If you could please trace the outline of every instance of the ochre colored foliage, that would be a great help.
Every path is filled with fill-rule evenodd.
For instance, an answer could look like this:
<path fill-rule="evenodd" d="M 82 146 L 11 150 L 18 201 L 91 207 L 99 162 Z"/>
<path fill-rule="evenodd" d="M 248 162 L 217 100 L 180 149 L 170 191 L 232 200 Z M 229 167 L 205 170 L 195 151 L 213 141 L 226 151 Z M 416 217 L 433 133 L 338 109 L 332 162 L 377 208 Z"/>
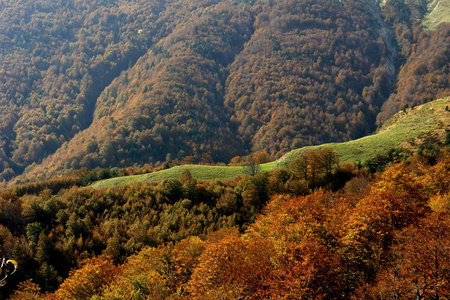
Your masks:
<path fill-rule="evenodd" d="M 185 163 L 195 161 L 208 164 L 214 161 L 228 162 L 231 158 L 255 151 L 267 151 L 269 155 L 282 154 L 294 148 L 331 141 L 344 141 L 370 133 L 375 129 L 375 118 L 388 94 L 395 75 L 395 55 L 378 7 L 373 1 L 286 0 L 264 1 L 212 0 L 136 1 L 91 1 L 75 0 L 68 5 L 63 1 L 54 1 L 52 6 L 28 0 L 15 5 L 5 3 L 0 20 L 2 48 L 0 102 L 1 109 L 0 136 L 0 179 L 8 180 L 24 172 L 25 178 L 48 178 L 57 172 L 84 167 L 126 167 L 186 158 Z M 420 72 L 431 73 L 427 89 L 439 91 L 446 77 L 435 73 L 445 59 L 445 50 L 440 50 L 432 61 L 432 73 L 420 66 Z M 434 41 L 445 41 L 445 32 L 429 37 Z M 15 21 L 24 19 L 20 26 Z"/>
<path fill-rule="evenodd" d="M 346 165 L 341 168 L 362 175 L 338 192 L 317 188 L 308 195 L 298 196 L 289 188 L 291 180 L 298 180 L 288 168 L 226 181 L 199 181 L 184 173 L 180 180 L 166 180 L 160 183 L 144 183 L 107 189 L 96 189 L 75 187 L 53 194 L 48 181 L 27 188 L 2 191 L 0 219 L 0 249 L 5 256 L 14 258 L 34 281 L 30 281 L 18 272 L 11 279 L 24 282 L 10 295 L 17 298 L 66 299 L 87 298 L 112 299 L 207 299 L 416 299 L 418 294 L 423 299 L 445 299 L 449 293 L 450 230 L 449 151 L 442 148 L 434 158 L 417 154 L 372 176 L 354 166 Z M 81 266 L 66 275 L 73 263 Z M 82 264 L 82 257 L 93 257 Z M 25 194 L 26 189 L 37 194 Z M 115 256 L 106 259 L 107 253 Z"/>
<path fill-rule="evenodd" d="M 271 265 L 270 260 L 274 253 L 269 241 L 258 239 L 247 240 L 242 237 L 236 232 L 232 232 L 218 242 L 208 245 L 202 254 L 199 258 L 199 262 L 194 270 L 188 285 L 188 295 L 194 299 L 215 299 L 219 295 L 227 299 L 236 298 L 236 299 L 248 297 L 264 290 L 266 281 Z"/>
<path fill-rule="evenodd" d="M 54 295 L 54 299 L 64 300 L 79 299 L 87 299 L 97 295 L 101 295 L 105 286 L 111 283 L 119 271 L 119 268 L 113 264 L 111 260 L 99 258 L 92 258 L 83 262 L 84 264 L 80 269 L 72 271 L 68 278 L 64 281 Z"/>
<path fill-rule="evenodd" d="M 378 274 L 374 286 L 364 286 L 356 291 L 355 297 L 361 296 L 365 299 L 446 299 L 450 292 L 450 278 L 448 271 L 450 268 L 450 219 L 447 214 L 439 213 L 433 213 L 423 220 L 416 226 L 410 226 L 398 232 L 395 236 L 394 245 L 391 250 L 391 255 L 392 259 L 387 263 L 385 269 Z"/>
<path fill-rule="evenodd" d="M 39 286 L 31 281 L 32 280 L 28 280 L 24 282 L 23 282 L 18 285 L 17 290 L 13 293 L 9 299 L 12 300 L 21 300 L 25 299 L 30 300 L 38 300 L 43 299 L 44 296 L 41 294 L 41 290 Z"/>
<path fill-rule="evenodd" d="M 115 277 L 113 283 L 103 292 L 105 299 L 144 299 L 149 296 L 152 299 L 166 299 L 171 293 L 171 288 L 169 280 L 172 272 L 173 272 L 169 249 L 159 248 L 160 249 L 149 248 L 143 250 L 137 255 L 130 258 L 119 275 Z"/>

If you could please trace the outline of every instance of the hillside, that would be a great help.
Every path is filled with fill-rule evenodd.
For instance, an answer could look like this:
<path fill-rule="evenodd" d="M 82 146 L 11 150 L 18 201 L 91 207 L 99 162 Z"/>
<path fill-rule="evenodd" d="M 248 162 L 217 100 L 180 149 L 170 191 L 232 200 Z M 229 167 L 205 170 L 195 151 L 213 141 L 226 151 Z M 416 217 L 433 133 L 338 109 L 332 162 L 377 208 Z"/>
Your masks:
<path fill-rule="evenodd" d="M 34 0 L 0 0 L 0 257 L 6 259 L 1 268 L 0 300 L 147 299 L 359 299 L 363 300 L 426 299 L 450 299 L 450 45 L 449 0 Z M 263 162 L 259 173 L 239 165 L 253 160 Z"/>
<path fill-rule="evenodd" d="M 443 144 L 447 134 L 450 130 L 450 96 L 422 105 L 406 109 L 393 116 L 380 127 L 376 134 L 351 141 L 342 143 L 330 143 L 314 146 L 305 147 L 291 151 L 276 161 L 261 165 L 261 172 L 285 166 L 306 150 L 315 150 L 325 147 L 331 147 L 338 156 L 340 162 L 360 163 L 364 164 L 378 155 L 386 155 L 393 149 L 402 149 L 407 152 L 417 151 L 418 147 L 425 145 L 430 142 Z M 142 175 L 138 175 L 108 179 L 97 182 L 91 186 L 95 188 L 108 187 L 139 182 L 160 181 L 166 179 L 178 179 L 184 170 L 189 170 L 193 178 L 206 180 L 215 179 L 232 179 L 237 176 L 244 175 L 243 167 L 232 166 L 228 167 L 223 166 L 181 165 L 170 169 Z"/>
<path fill-rule="evenodd" d="M 409 6 L 402 5 L 398 2 L 389 3 L 382 7 L 385 21 L 395 30 L 395 43 L 398 48 L 397 61 L 400 65 L 396 81 L 392 92 L 382 106 L 377 118 L 377 123 L 381 124 L 390 116 L 399 111 L 406 106 L 413 106 L 422 104 L 432 100 L 448 96 L 450 92 L 449 87 L 450 80 L 449 76 L 450 30 L 450 24 L 445 22 L 445 18 L 435 16 L 436 25 L 440 22 L 439 26 L 425 28 L 421 20 L 430 20 L 431 14 L 424 1 L 412 1 Z M 436 6 L 434 12 L 442 16 L 447 16 L 447 9 L 445 5 Z"/>
<path fill-rule="evenodd" d="M 308 299 L 413 299 L 417 297 L 418 281 L 422 297 L 445 299 L 450 293 L 450 168 L 450 147 L 441 147 L 439 152 L 417 153 L 371 176 L 365 170 L 349 165 L 333 168 L 329 174 L 321 173 L 319 181 L 304 177 L 295 167 L 229 180 L 196 180 L 185 174 L 178 180 L 165 180 L 161 182 L 143 182 L 101 189 L 79 186 L 83 173 L 64 178 L 22 185 L 0 190 L 0 250 L 3 256 L 17 261 L 20 271 L 9 277 L 0 294 L 0 299 L 24 300 L 122 299 L 126 294 L 138 298 L 210 300 L 221 299 L 303 298 Z"/>
<path fill-rule="evenodd" d="M 400 148 L 406 151 L 416 151 L 420 145 L 424 145 L 429 141 L 443 143 L 447 133 L 450 129 L 450 97 L 446 97 L 426 104 L 406 109 L 393 116 L 384 123 L 379 129 L 376 134 L 367 136 L 356 140 L 343 143 L 322 145 L 332 147 L 334 151 L 338 154 L 342 162 L 363 163 L 374 158 L 378 155 L 386 155 L 390 150 Z M 303 151 L 315 147 L 306 147 L 306 148 L 293 151 L 280 158 L 279 162 L 290 161 Z"/>
<path fill-rule="evenodd" d="M 353 140 L 372 133 L 377 126 L 406 105 L 417 105 L 449 95 L 449 25 L 444 23 L 432 30 L 423 31 L 420 25 L 428 10 L 420 1 L 387 1 L 380 7 L 375 0 L 347 1 L 181 0 L 127 1 L 123 0 L 55 1 L 50 5 L 45 1 L 1 1 L 0 6 L 0 107 L 0 181 L 15 183 L 47 178 L 85 167 L 89 169 L 136 166 L 161 163 L 192 156 L 198 161 L 205 155 L 217 162 L 228 163 L 232 157 L 264 149 L 278 158 L 291 150 L 305 146 Z M 445 6 L 437 5 L 434 12 L 439 12 Z"/>
<path fill-rule="evenodd" d="M 450 22 L 450 0 L 432 0 L 428 5 L 428 12 L 424 19 L 423 24 L 429 29 L 434 29 L 442 22 Z"/>

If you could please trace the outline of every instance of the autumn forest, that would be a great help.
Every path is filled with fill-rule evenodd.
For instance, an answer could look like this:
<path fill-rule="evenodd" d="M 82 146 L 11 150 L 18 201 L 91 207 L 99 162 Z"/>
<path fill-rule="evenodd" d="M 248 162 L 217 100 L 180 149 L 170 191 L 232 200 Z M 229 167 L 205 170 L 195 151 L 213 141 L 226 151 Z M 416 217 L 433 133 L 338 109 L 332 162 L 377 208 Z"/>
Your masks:
<path fill-rule="evenodd" d="M 165 1 L 80 0 L 60 1 L 2 1 L 0 5 L 0 79 L 2 83 L 0 87 L 0 180 L 18 182 L 41 179 L 83 168 L 104 168 L 155 165 L 190 156 L 200 162 L 202 155 L 209 155 L 216 162 L 228 163 L 232 158 L 263 150 L 276 157 L 302 146 L 350 140 L 372 133 L 378 125 L 406 105 L 412 106 L 449 95 L 449 27 L 445 22 L 433 30 L 424 30 L 419 21 L 426 12 L 426 2 L 393 0 L 380 7 L 375 1 L 334 1 L 330 0 L 310 1 L 177 0 Z"/>
<path fill-rule="evenodd" d="M 325 146 L 301 152 L 289 161 L 281 161 L 268 171 L 258 167 L 301 147 L 354 140 L 374 133 L 395 114 L 450 95 L 450 24 L 444 22 L 432 28 L 423 25 L 432 1 L 410 0 L 75 0 L 0 0 L 0 258 L 14 259 L 19 269 L 0 284 L 0 299 L 93 299 L 97 300 L 140 299 L 450 299 L 450 128 L 438 128 L 438 134 L 416 136 L 415 148 L 396 147 L 365 161 L 343 162 L 332 148 Z M 198 179 L 185 168 L 178 177 L 95 189 L 91 184 L 102 179 L 155 172 L 196 164 L 240 167 L 242 174 L 232 179 Z M 446 105 L 443 117 L 448 118 L 449 109 Z"/>

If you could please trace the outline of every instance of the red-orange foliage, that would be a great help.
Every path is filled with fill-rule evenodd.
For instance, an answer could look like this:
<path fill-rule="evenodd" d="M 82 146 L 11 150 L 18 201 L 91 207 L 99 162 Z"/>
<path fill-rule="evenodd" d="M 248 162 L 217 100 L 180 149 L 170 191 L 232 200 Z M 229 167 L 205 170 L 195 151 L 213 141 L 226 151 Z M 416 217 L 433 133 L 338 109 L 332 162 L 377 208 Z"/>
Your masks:
<path fill-rule="evenodd" d="M 60 266 L 52 255 L 84 251 L 72 256 L 74 260 L 94 252 L 95 247 L 108 247 L 106 252 L 116 253 L 117 260 L 126 262 L 120 267 L 115 267 L 111 260 L 96 258 L 89 260 L 77 271 L 73 271 L 56 292 L 48 297 L 64 299 L 93 296 L 108 299 L 117 299 L 126 294 L 131 299 L 224 299 L 340 299 L 344 298 L 363 299 L 447 299 L 450 292 L 450 235 L 449 150 L 442 150 L 432 166 L 418 154 L 403 163 L 390 165 L 384 172 L 375 175 L 371 183 L 368 176 L 360 183 L 338 192 L 315 190 L 308 196 L 275 195 L 268 199 L 268 190 L 282 190 L 293 175 L 281 168 L 274 172 L 227 182 L 199 182 L 184 175 L 184 184 L 176 180 L 168 180 L 160 184 L 140 184 L 102 190 L 74 188 L 55 196 L 47 189 L 38 195 L 8 196 L 11 201 L 21 201 L 17 207 L 8 206 L 6 201 L 2 202 L 6 211 L 17 217 L 16 208 L 30 222 L 26 228 L 28 240 L 19 241 L 5 224 L 0 227 L 3 238 L 0 249 L 17 256 L 20 263 L 31 260 L 40 264 L 39 273 L 48 281 Z M 213 231 L 219 228 L 233 226 L 260 203 L 262 212 L 252 224 L 246 222 L 244 227 Z M 21 285 L 16 295 L 39 295 L 38 286 L 28 282 Z M 3 212 L 1 221 L 9 220 Z"/>

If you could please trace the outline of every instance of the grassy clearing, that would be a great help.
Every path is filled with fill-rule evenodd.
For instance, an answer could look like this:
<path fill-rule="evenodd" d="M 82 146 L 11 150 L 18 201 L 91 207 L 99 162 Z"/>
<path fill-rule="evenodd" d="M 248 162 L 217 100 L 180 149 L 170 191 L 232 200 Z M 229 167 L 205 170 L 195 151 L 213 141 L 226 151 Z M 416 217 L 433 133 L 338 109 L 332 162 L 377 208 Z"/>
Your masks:
<path fill-rule="evenodd" d="M 343 143 L 332 143 L 315 146 L 306 147 L 292 151 L 282 157 L 277 161 L 261 165 L 263 171 L 267 171 L 282 166 L 286 165 L 292 160 L 299 156 L 302 151 L 309 150 L 316 150 L 322 147 L 331 147 L 340 157 L 341 162 L 363 163 L 375 157 L 379 154 L 385 154 L 392 149 L 400 147 L 407 149 L 414 150 L 421 142 L 423 138 L 432 136 L 441 140 L 445 138 L 445 129 L 450 129 L 450 96 L 419 106 L 400 112 L 391 118 L 380 128 L 376 134 L 351 141 Z M 193 177 L 199 179 L 231 179 L 243 174 L 243 168 L 234 166 L 215 166 L 193 165 L 183 165 L 157 172 L 148 174 L 114 178 L 97 182 L 91 186 L 96 188 L 103 187 L 109 187 L 137 182 L 156 181 L 167 179 L 178 179 L 182 170 L 188 169 Z"/>
<path fill-rule="evenodd" d="M 239 166 L 217 166 L 195 165 L 181 165 L 157 172 L 147 174 L 130 176 L 113 178 L 96 182 L 91 186 L 95 188 L 108 187 L 133 183 L 137 182 L 160 181 L 166 179 L 179 179 L 181 172 L 187 169 L 191 174 L 193 178 L 203 179 L 207 180 L 218 179 L 222 180 L 225 179 L 232 179 L 238 176 L 244 176 L 243 167 Z M 267 171 L 273 168 L 274 162 L 261 165 L 261 171 Z"/>
<path fill-rule="evenodd" d="M 311 150 L 318 149 L 322 147 L 331 147 L 340 157 L 341 162 L 363 163 L 375 157 L 379 154 L 385 154 L 391 149 L 400 147 L 407 149 L 414 150 L 423 138 L 433 136 L 441 140 L 445 138 L 445 128 L 450 128 L 450 112 L 446 110 L 446 106 L 450 108 L 450 96 L 419 106 L 402 111 L 393 116 L 380 128 L 376 134 L 368 136 L 355 140 L 343 143 L 331 143 L 317 146 L 301 148 L 290 152 L 278 160 L 278 164 L 283 163 L 285 164 L 299 156 L 304 150 Z"/>
<path fill-rule="evenodd" d="M 428 13 L 425 17 L 423 21 L 423 25 L 428 29 L 434 29 L 439 23 L 444 22 L 450 22 L 450 0 L 435 0 L 431 2 L 430 2 L 428 6 Z"/>
<path fill-rule="evenodd" d="M 207 166 L 201 165 L 181 165 L 157 172 L 147 174 L 130 176 L 114 178 L 97 182 L 92 187 L 101 187 L 128 184 L 136 182 L 158 181 L 166 179 L 178 179 L 182 171 L 186 169 L 190 171 L 191 175 L 195 178 L 210 179 L 214 179 L 218 178 L 223 179 L 231 179 L 242 173 L 242 167 Z"/>

